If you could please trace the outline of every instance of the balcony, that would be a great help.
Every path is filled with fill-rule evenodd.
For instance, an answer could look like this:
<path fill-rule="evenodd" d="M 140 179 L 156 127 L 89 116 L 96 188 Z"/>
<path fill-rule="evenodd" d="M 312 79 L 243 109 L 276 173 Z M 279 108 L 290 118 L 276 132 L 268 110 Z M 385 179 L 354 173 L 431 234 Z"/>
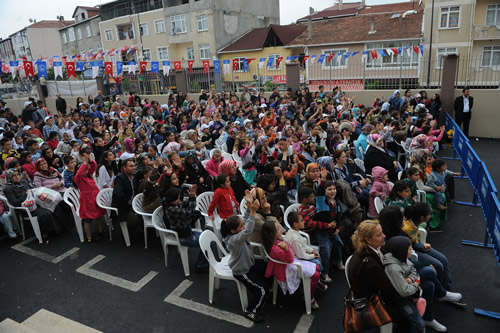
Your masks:
<path fill-rule="evenodd" d="M 484 26 L 474 25 L 473 28 L 473 39 L 476 40 L 493 40 L 500 39 L 500 26 Z"/>
<path fill-rule="evenodd" d="M 127 24 L 123 25 L 119 25 L 116 27 L 118 32 L 118 39 L 121 40 L 131 40 L 135 38 L 135 33 L 132 24 Z"/>

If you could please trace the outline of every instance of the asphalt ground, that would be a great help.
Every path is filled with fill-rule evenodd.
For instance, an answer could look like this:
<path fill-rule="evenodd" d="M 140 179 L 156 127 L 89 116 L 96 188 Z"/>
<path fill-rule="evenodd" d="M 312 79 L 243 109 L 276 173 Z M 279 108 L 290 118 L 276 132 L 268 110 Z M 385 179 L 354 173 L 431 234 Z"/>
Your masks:
<path fill-rule="evenodd" d="M 148 249 L 144 249 L 143 233 L 131 230 L 132 247 L 126 247 L 118 227 L 114 228 L 113 241 L 103 240 L 92 244 L 80 243 L 76 231 L 71 230 L 55 238 L 46 246 L 32 241 L 21 246 L 5 239 L 0 242 L 0 321 L 9 318 L 21 322 L 43 308 L 104 332 L 267 332 L 342 332 L 343 299 L 347 291 L 347 285 L 343 271 L 335 271 L 329 289 L 324 292 L 316 291 L 320 309 L 306 317 L 302 292 L 287 296 L 279 295 L 277 304 L 268 303 L 263 312 L 265 319 L 264 323 L 252 324 L 241 317 L 241 308 L 236 284 L 231 281 L 221 281 L 221 289 L 215 291 L 214 304 L 208 303 L 208 273 L 194 273 L 194 264 L 198 251 L 190 248 L 191 275 L 185 278 L 180 258 L 175 248 L 170 247 L 169 267 L 165 267 L 161 243 L 152 230 L 148 231 Z M 453 279 L 453 289 L 462 293 L 466 307 L 436 302 L 434 308 L 436 319 L 448 327 L 449 332 L 500 332 L 500 321 L 473 314 L 474 308 L 500 312 L 500 269 L 492 250 L 462 245 L 460 240 L 465 239 L 480 241 L 484 240 L 485 224 L 481 209 L 451 204 L 448 220 L 442 225 L 444 232 L 429 234 L 428 241 L 448 257 Z M 500 186 L 500 156 L 498 148 L 499 141 L 472 141 L 472 145 L 480 157 L 487 165 L 496 184 Z M 472 188 L 468 180 L 456 179 L 456 200 L 472 201 Z M 450 170 L 460 170 L 460 161 L 448 161 Z M 452 156 L 451 148 L 438 153 L 443 156 Z M 69 256 L 60 258 L 65 252 Z"/>

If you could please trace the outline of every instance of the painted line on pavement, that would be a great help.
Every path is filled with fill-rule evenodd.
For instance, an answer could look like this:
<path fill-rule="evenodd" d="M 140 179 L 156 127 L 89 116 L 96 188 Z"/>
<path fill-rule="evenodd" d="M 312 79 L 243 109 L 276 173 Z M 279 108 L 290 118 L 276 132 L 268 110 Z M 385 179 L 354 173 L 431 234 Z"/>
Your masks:
<path fill-rule="evenodd" d="M 57 257 L 38 251 L 28 247 L 24 246 L 37 238 L 32 237 L 25 240 L 11 247 L 13 249 L 37 258 L 42 260 L 56 264 L 63 260 L 67 257 L 79 251 L 79 247 L 75 247 L 65 252 L 61 255 Z"/>
<path fill-rule="evenodd" d="M 133 282 L 125 279 L 101 272 L 91 268 L 94 265 L 106 257 L 103 255 L 98 255 L 85 264 L 78 268 L 76 271 L 80 273 L 88 276 L 108 283 L 112 285 L 120 287 L 134 292 L 138 291 L 148 283 L 159 273 L 155 271 L 151 271 L 137 282 Z"/>
<path fill-rule="evenodd" d="M 314 319 L 314 315 L 310 314 L 312 315 L 303 314 L 300 319 L 293 333 L 308 333 L 311 326 Z"/>
<path fill-rule="evenodd" d="M 227 321 L 227 322 L 249 328 L 253 326 L 253 322 L 240 315 L 236 315 L 236 314 L 199 303 L 189 300 L 182 298 L 181 295 L 194 283 L 188 280 L 185 280 L 178 285 L 163 301 L 177 306 L 183 308 L 203 314 L 217 319 Z"/>

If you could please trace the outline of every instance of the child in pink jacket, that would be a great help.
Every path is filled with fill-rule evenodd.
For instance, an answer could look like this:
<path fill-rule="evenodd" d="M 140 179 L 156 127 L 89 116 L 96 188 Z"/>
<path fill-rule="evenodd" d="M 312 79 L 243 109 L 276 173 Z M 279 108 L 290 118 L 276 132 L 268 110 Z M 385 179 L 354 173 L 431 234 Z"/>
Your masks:
<path fill-rule="evenodd" d="M 212 157 L 207 163 L 206 168 L 205 168 L 210 175 L 214 177 L 215 177 L 219 174 L 218 169 L 219 171 L 219 167 L 220 163 L 225 159 L 222 156 L 222 152 L 218 149 L 214 149 L 212 156 Z"/>
<path fill-rule="evenodd" d="M 370 218 L 374 218 L 379 217 L 375 207 L 374 201 L 377 196 L 384 202 L 387 197 L 388 197 L 392 187 L 388 183 L 388 170 L 382 167 L 378 166 L 372 169 L 373 183 L 369 193 L 369 204 L 368 215 Z"/>

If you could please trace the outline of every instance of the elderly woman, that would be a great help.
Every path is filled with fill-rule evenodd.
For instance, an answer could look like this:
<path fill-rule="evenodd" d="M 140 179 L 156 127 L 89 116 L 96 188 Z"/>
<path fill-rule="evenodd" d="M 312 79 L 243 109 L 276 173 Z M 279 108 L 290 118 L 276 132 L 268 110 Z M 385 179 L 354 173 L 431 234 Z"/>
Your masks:
<path fill-rule="evenodd" d="M 382 138 L 379 134 L 370 134 L 367 138 L 367 142 L 369 146 L 366 151 L 364 159 L 364 163 L 367 174 L 371 174 L 373 167 L 378 166 L 382 167 L 388 171 L 389 179 L 392 181 L 397 181 L 397 176 L 398 164 L 396 160 L 388 154 L 384 148 L 384 142 Z"/>
<path fill-rule="evenodd" d="M 299 188 L 304 187 L 311 187 L 315 192 L 317 188 L 320 180 L 320 169 L 317 163 L 309 163 L 306 168 L 306 172 L 305 177 L 301 180 L 299 184 Z"/>
<path fill-rule="evenodd" d="M 36 161 L 36 171 L 34 175 L 33 181 L 34 187 L 45 187 L 63 193 L 66 191 L 66 187 L 64 185 L 64 179 L 62 175 L 55 169 L 49 166 L 47 162 L 44 158 L 41 158 Z"/>
<path fill-rule="evenodd" d="M 310 163 L 316 163 L 316 144 L 310 140 L 306 140 L 301 144 L 302 154 L 305 159 L 304 163 L 306 166 Z"/>
<path fill-rule="evenodd" d="M 409 149 L 410 153 L 417 149 L 426 149 L 430 152 L 434 151 L 433 150 L 433 142 L 430 138 L 430 137 L 424 134 L 419 134 L 413 138 L 410 144 Z"/>
<path fill-rule="evenodd" d="M 5 172 L 6 180 L 6 184 L 4 188 L 4 193 L 9 203 L 16 207 L 20 207 L 27 197 L 28 183 L 21 181 L 21 176 L 18 170 L 14 169 L 10 169 Z M 48 233 L 53 232 L 60 233 L 62 229 L 60 224 L 53 219 L 50 211 L 41 207 L 37 207 L 35 210 L 31 211 L 31 215 L 38 217 L 38 219 L 44 242 L 48 244 Z"/>

